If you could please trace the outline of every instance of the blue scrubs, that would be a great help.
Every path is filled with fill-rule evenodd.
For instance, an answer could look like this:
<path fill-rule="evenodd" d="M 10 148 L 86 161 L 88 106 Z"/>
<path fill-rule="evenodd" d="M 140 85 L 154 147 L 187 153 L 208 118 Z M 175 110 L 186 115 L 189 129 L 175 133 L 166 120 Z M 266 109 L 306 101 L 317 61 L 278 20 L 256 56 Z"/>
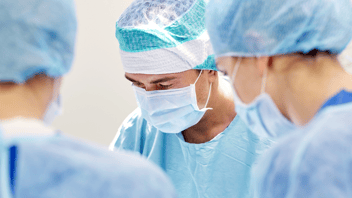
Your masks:
<path fill-rule="evenodd" d="M 138 107 L 123 123 L 118 132 L 117 139 L 112 142 L 110 147 L 138 152 L 164 169 L 173 182 L 180 198 L 244 198 L 249 197 L 250 171 L 258 156 L 270 147 L 273 142 L 265 137 L 259 137 L 248 129 L 241 119 L 237 116 L 227 128 L 227 129 L 208 142 L 201 144 L 192 144 L 185 142 L 181 133 L 177 134 L 170 134 L 164 133 L 149 125 L 147 121 L 141 117 L 141 113 Z"/>
<path fill-rule="evenodd" d="M 131 153 L 121 152 L 115 153 L 99 147 L 71 138 L 59 134 L 55 135 L 32 135 L 19 137 L 3 138 L 0 137 L 1 152 L 0 159 L 0 198 L 10 198 L 14 197 L 27 198 L 110 198 L 114 197 L 127 198 L 142 198 L 146 197 L 157 198 L 176 198 L 176 194 L 174 188 L 169 180 L 161 170 L 144 159 Z"/>
<path fill-rule="evenodd" d="M 255 192 L 255 197 L 268 198 L 301 198 L 305 197 L 314 198 L 341 198 L 352 197 L 352 93 L 343 90 L 326 102 L 318 113 L 308 125 L 301 130 L 292 133 L 283 139 L 274 147 L 262 157 L 253 173 Z"/>

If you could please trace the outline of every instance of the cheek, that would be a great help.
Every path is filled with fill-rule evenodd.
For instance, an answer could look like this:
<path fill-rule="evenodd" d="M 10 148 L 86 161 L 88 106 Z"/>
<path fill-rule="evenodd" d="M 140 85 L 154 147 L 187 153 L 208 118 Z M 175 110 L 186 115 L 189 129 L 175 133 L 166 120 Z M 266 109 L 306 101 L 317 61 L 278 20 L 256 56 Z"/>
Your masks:
<path fill-rule="evenodd" d="M 53 97 L 56 98 L 59 96 L 61 91 L 62 77 L 58 78 L 57 77 L 54 81 Z"/>
<path fill-rule="evenodd" d="M 198 107 L 201 109 L 204 107 L 208 98 L 209 93 L 210 89 L 210 85 L 211 84 L 207 85 L 207 82 L 200 81 L 203 83 L 196 84 L 196 94 Z"/>
<path fill-rule="evenodd" d="M 225 75 L 229 77 L 229 78 L 233 78 L 232 77 L 234 71 L 234 67 L 230 65 L 225 66 L 221 67 L 221 70 L 224 74 Z"/>
<path fill-rule="evenodd" d="M 247 104 L 252 102 L 260 93 L 261 87 L 261 81 L 257 76 L 250 72 L 241 72 L 241 75 L 236 76 L 235 82 L 233 82 L 235 88 L 238 95 L 243 102 Z"/>

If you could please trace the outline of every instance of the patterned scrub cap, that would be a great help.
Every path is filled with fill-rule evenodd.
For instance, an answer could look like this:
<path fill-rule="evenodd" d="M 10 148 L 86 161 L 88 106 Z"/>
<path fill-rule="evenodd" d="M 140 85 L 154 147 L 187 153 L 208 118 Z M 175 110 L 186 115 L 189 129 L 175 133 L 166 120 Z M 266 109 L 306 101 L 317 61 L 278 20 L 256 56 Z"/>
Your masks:
<path fill-rule="evenodd" d="M 117 22 L 116 29 L 116 38 L 119 40 L 121 57 L 125 72 L 131 73 L 156 74 L 177 73 L 192 69 L 207 69 L 216 70 L 214 56 L 209 37 L 205 28 L 205 8 L 208 1 L 200 0 L 135 0 L 123 13 Z"/>

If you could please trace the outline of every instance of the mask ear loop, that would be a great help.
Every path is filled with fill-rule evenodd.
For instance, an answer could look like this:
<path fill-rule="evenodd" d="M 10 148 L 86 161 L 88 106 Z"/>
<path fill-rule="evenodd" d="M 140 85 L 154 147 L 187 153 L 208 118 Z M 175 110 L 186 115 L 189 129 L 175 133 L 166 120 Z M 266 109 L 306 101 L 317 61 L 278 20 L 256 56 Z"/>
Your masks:
<path fill-rule="evenodd" d="M 237 75 L 237 72 L 239 68 L 242 58 L 240 56 L 239 59 L 238 59 L 234 68 L 234 70 L 231 77 L 233 82 L 234 83 L 236 75 Z"/>
<path fill-rule="evenodd" d="M 261 94 L 266 92 L 265 91 L 265 90 L 267 78 L 267 70 L 268 70 L 267 66 L 264 70 L 263 74 L 262 85 L 261 90 Z"/>
<path fill-rule="evenodd" d="M 199 79 L 201 75 L 203 70 L 201 70 L 200 73 L 197 78 L 194 84 L 195 85 Z"/>
<path fill-rule="evenodd" d="M 210 99 L 211 92 L 212 88 L 212 84 L 211 82 L 208 96 L 205 106 L 203 107 L 206 108 L 206 106 L 207 106 Z M 194 84 L 195 85 L 199 79 L 203 71 L 202 69 L 199 75 Z M 207 109 L 211 109 L 213 108 L 209 108 Z"/>
<path fill-rule="evenodd" d="M 206 108 L 210 99 L 211 92 L 212 88 L 212 82 L 210 85 L 208 97 L 205 105 L 204 108 Z M 210 108 L 208 109 L 213 109 L 211 108 Z"/>

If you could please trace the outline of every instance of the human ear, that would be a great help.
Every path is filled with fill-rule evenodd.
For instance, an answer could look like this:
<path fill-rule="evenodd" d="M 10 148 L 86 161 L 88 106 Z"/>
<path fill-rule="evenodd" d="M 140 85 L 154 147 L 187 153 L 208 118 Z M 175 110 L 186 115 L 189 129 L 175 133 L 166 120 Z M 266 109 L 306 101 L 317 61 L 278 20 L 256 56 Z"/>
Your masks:
<path fill-rule="evenodd" d="M 218 77 L 218 72 L 214 70 L 204 70 L 203 72 L 207 74 L 208 76 L 208 80 L 210 83 L 214 83 Z"/>

